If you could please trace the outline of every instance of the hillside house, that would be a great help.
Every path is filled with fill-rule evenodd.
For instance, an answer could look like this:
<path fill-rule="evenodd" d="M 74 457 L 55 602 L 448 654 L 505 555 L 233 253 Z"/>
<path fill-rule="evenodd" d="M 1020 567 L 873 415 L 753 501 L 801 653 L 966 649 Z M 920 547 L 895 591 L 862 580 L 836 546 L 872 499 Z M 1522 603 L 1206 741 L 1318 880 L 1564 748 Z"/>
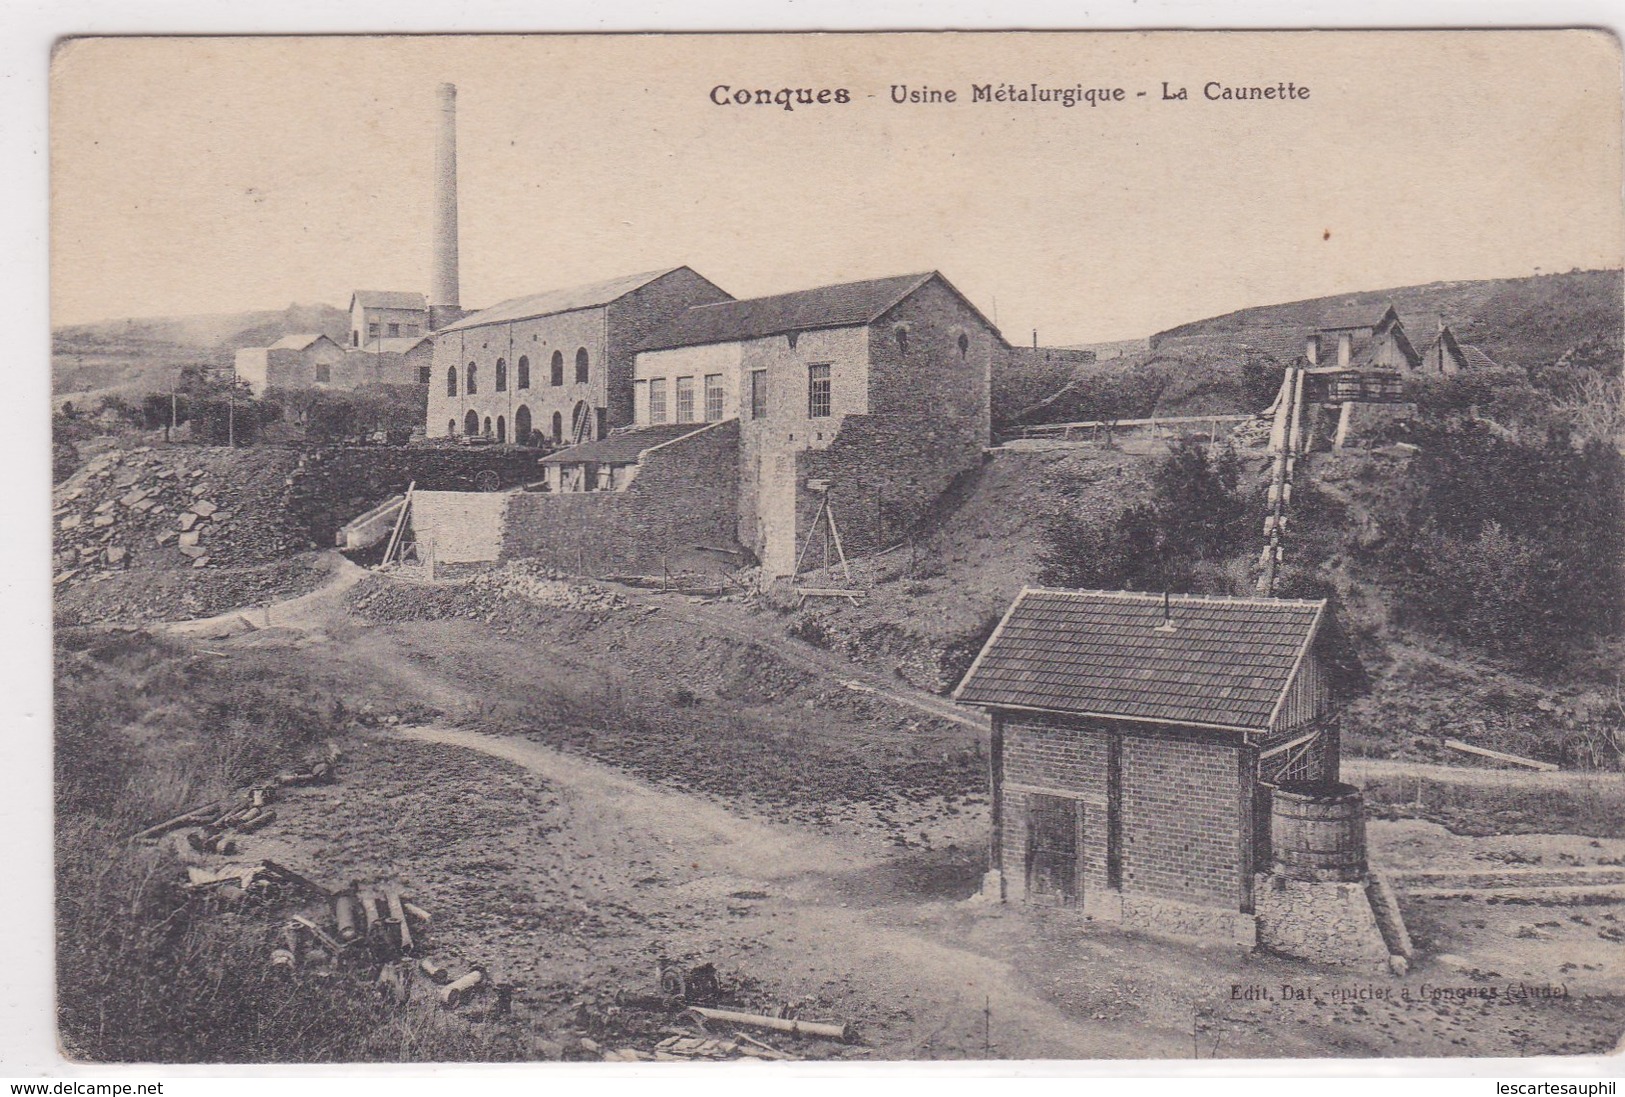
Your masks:
<path fill-rule="evenodd" d="M 355 385 L 381 384 L 394 385 L 429 385 L 433 370 L 433 341 L 427 333 L 397 337 L 384 336 L 349 350 L 346 361 L 349 374 Z"/>
<path fill-rule="evenodd" d="M 985 709 L 992 719 L 990 869 L 984 890 L 993 897 L 1077 909 L 1092 918 L 1160 932 L 1252 943 L 1255 875 L 1270 866 L 1270 789 L 1284 781 L 1336 781 L 1339 765 L 1334 639 L 1326 602 L 1113 592 L 1026 589 L 1017 597 L 954 693 L 956 701 Z"/>
<path fill-rule="evenodd" d="M 1499 365 L 1478 347 L 1460 342 L 1450 327 L 1440 319 L 1436 334 L 1421 353 L 1421 372 L 1428 375 L 1451 375 L 1472 370 L 1499 369 Z"/>
<path fill-rule="evenodd" d="M 269 388 L 297 389 L 320 388 L 353 388 L 354 383 L 345 366 L 346 352 L 334 340 L 321 333 L 289 334 L 268 347 L 239 349 L 235 357 L 235 372 L 237 379 L 246 382 L 254 394 L 261 395 Z"/>
<path fill-rule="evenodd" d="M 405 291 L 356 290 L 352 295 L 349 310 L 349 338 L 346 345 L 358 350 L 380 339 L 411 338 L 427 334 L 429 330 L 429 318 L 426 297 L 421 293 Z"/>
<path fill-rule="evenodd" d="M 633 421 L 632 373 L 635 350 L 652 331 L 689 306 L 731 299 L 727 293 L 687 267 L 678 267 L 513 299 L 471 314 L 435 332 L 427 423 L 428 436 L 483 436 L 499 442 L 532 440 L 538 433 L 555 444 L 593 441 Z"/>
<path fill-rule="evenodd" d="M 1325 368 L 1413 372 L 1419 368 L 1421 359 L 1408 337 L 1393 305 L 1378 308 L 1368 306 L 1337 310 L 1323 318 L 1320 327 L 1306 339 L 1305 356 L 1312 368 Z"/>

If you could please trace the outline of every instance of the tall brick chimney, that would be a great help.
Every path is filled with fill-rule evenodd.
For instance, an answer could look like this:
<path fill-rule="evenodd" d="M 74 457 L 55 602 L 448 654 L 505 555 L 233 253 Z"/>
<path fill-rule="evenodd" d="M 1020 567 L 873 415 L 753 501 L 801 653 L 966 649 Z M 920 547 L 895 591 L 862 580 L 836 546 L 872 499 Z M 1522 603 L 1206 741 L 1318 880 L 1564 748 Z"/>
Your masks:
<path fill-rule="evenodd" d="M 456 132 L 456 87 L 449 83 L 442 83 L 437 87 L 438 115 L 436 126 L 432 269 L 429 299 L 431 330 L 436 330 L 461 318 L 459 286 Z"/>

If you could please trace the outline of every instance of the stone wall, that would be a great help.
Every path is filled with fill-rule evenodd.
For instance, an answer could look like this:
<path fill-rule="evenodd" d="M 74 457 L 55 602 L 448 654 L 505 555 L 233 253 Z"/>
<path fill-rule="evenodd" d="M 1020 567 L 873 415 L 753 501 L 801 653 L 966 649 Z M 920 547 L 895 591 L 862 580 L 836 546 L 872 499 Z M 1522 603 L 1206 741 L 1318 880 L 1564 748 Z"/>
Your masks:
<path fill-rule="evenodd" d="M 1363 882 L 1313 882 L 1294 880 L 1275 874 L 1260 874 L 1255 880 L 1254 897 L 1259 946 L 1287 956 L 1332 965 L 1386 969 L 1390 953 Z"/>
<path fill-rule="evenodd" d="M 900 542 L 959 474 L 979 466 L 991 437 L 991 374 L 994 357 L 1004 352 L 1001 338 L 942 281 L 933 279 L 868 328 L 868 414 L 848 416 L 830 445 L 799 454 L 797 473 L 797 541 L 806 535 L 821 500 L 804 486 L 809 478 L 827 479 L 832 483 L 831 504 L 848 554 L 870 552 Z"/>
<path fill-rule="evenodd" d="M 413 481 L 420 490 L 470 492 L 477 490 L 480 473 L 494 472 L 501 489 L 540 479 L 537 451 L 495 447 L 470 448 L 430 446 L 382 447 L 323 447 L 305 453 L 288 479 L 286 506 L 289 515 L 309 532 L 310 538 L 318 544 L 331 545 L 339 528 L 392 495 L 402 494 Z"/>
<path fill-rule="evenodd" d="M 1211 943 L 1235 944 L 1250 949 L 1259 944 L 1259 930 L 1254 916 L 1237 911 L 1143 895 L 1124 893 L 1121 906 L 1121 923 L 1122 927 L 1160 935 Z"/>
<path fill-rule="evenodd" d="M 419 547 L 420 556 L 431 550 L 437 564 L 488 562 L 498 560 L 503 542 L 504 519 L 513 493 L 437 491 L 414 492 L 410 521 L 412 534 Z"/>
<path fill-rule="evenodd" d="M 738 421 L 728 420 L 647 453 L 634 479 L 624 491 L 564 493 L 512 492 L 502 535 L 502 558 L 534 558 L 563 571 L 595 575 L 618 574 L 659 574 L 665 565 L 676 571 L 698 546 L 735 550 L 736 501 L 738 494 Z"/>

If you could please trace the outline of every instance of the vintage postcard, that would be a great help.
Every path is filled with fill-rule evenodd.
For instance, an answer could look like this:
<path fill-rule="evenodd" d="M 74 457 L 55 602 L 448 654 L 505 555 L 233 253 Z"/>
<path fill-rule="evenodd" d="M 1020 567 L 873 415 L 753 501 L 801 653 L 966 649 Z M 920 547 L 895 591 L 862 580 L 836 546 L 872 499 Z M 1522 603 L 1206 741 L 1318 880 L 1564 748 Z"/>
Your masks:
<path fill-rule="evenodd" d="M 1599 1071 L 1625 1035 L 1625 568 L 1620 43 L 1605 30 L 1512 30 L 67 38 L 50 68 L 56 1028 L 63 1063 L 601 1062 L 1342 1059 L 1563 1056 Z"/>

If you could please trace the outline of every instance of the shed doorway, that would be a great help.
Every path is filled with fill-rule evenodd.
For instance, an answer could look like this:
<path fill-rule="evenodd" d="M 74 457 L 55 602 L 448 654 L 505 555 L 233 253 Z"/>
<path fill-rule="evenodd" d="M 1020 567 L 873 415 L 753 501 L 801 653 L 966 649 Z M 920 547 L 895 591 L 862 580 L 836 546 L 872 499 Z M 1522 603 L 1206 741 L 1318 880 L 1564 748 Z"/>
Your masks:
<path fill-rule="evenodd" d="M 1081 801 L 1053 795 L 1029 794 L 1027 808 L 1027 844 L 1026 873 L 1027 895 L 1034 902 L 1059 906 L 1072 906 L 1081 903 L 1083 876 L 1079 862 L 1086 806 Z"/>

